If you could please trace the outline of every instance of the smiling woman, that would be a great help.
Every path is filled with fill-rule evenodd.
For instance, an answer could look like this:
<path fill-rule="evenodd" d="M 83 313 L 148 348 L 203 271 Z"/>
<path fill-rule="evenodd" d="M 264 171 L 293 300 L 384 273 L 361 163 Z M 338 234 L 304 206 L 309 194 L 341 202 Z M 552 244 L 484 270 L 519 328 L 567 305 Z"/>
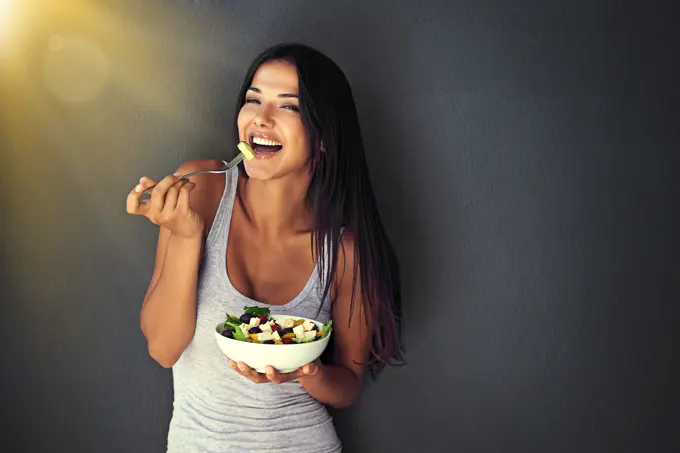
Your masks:
<path fill-rule="evenodd" d="M 322 53 L 302 45 L 280 45 L 265 51 L 252 63 L 238 97 L 234 143 L 247 142 L 255 149 L 255 158 L 241 163 L 223 176 L 201 174 L 183 181 L 177 175 L 221 167 L 221 161 L 191 161 L 180 166 L 177 173 L 161 180 L 152 191 L 151 201 L 140 201 L 140 194 L 156 182 L 144 177 L 128 196 L 127 209 L 132 214 L 145 216 L 160 227 L 155 267 L 141 311 L 141 325 L 151 356 L 164 367 L 173 367 L 174 403 L 168 438 L 168 452 L 204 451 L 311 452 L 339 452 L 342 447 L 325 406 L 347 407 L 356 399 L 366 369 L 376 375 L 385 365 L 402 362 L 400 335 L 400 284 L 397 260 L 380 221 L 368 174 L 358 120 L 349 84 L 339 67 Z M 333 323 L 332 357 L 327 361 L 317 360 L 285 374 L 269 366 L 263 374 L 221 355 L 214 342 L 214 327 L 229 313 L 239 313 L 245 305 L 266 308 L 272 314 L 312 319 L 321 324 Z"/>

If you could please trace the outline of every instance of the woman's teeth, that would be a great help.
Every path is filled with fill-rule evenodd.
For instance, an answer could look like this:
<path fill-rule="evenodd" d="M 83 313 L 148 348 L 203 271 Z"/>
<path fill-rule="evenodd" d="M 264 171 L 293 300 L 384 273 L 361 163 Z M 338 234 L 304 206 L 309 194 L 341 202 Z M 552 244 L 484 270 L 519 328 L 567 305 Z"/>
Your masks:
<path fill-rule="evenodd" d="M 278 142 L 271 140 L 258 137 L 253 137 L 253 143 L 257 145 L 270 146 L 282 146 L 282 144 Z"/>

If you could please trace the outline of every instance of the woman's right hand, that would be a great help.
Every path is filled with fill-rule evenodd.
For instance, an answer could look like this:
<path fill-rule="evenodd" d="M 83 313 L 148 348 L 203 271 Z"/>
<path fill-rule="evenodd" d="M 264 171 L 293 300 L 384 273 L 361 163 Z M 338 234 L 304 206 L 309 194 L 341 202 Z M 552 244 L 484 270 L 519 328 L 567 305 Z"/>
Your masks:
<path fill-rule="evenodd" d="M 167 176 L 157 183 L 146 177 L 142 177 L 139 184 L 129 193 L 126 204 L 127 212 L 132 215 L 141 215 L 147 217 L 152 223 L 165 227 L 175 235 L 186 238 L 192 238 L 201 237 L 204 231 L 205 221 L 190 207 L 190 193 L 196 187 L 195 183 L 180 178 L 178 174 Z M 152 198 L 145 200 L 140 200 L 142 193 L 155 184 L 157 185 L 150 192 Z"/>

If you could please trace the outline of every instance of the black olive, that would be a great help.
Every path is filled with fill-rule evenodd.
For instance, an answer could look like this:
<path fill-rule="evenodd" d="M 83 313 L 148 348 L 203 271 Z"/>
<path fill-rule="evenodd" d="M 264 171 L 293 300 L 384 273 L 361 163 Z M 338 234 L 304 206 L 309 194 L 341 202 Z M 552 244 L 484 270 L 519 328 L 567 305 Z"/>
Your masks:
<path fill-rule="evenodd" d="M 263 341 L 262 344 L 275 344 L 275 341 L 273 340 L 265 340 L 267 341 Z"/>
<path fill-rule="evenodd" d="M 244 313 L 246 314 L 240 315 L 242 316 L 238 319 L 243 323 L 248 324 L 250 323 L 250 319 L 255 316 L 250 314 Z"/>
<path fill-rule="evenodd" d="M 282 336 L 289 333 L 293 333 L 293 328 L 284 328 L 286 329 L 282 329 L 279 333 L 280 336 Z"/>
<path fill-rule="evenodd" d="M 227 338 L 234 338 L 234 334 L 233 331 L 226 329 L 228 330 L 224 330 L 221 335 Z"/>
<path fill-rule="evenodd" d="M 318 328 L 316 324 L 314 324 L 311 329 L 313 331 L 319 330 L 318 329 Z"/>
<path fill-rule="evenodd" d="M 249 334 L 255 334 L 260 333 L 263 331 L 260 329 L 261 328 L 256 326 L 249 329 Z"/>

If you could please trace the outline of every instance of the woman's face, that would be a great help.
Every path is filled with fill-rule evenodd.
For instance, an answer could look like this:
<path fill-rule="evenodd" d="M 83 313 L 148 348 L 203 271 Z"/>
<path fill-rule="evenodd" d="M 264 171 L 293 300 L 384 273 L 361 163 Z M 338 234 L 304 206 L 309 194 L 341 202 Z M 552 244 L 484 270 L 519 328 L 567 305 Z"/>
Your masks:
<path fill-rule="evenodd" d="M 308 173 L 311 157 L 310 143 L 301 119 L 297 72 L 293 65 L 285 61 L 269 61 L 259 67 L 246 94 L 244 104 L 238 115 L 238 127 L 240 140 L 249 143 L 257 153 L 255 159 L 248 161 L 244 159 L 244 165 L 249 177 L 262 180 L 276 179 L 303 171 Z"/>

